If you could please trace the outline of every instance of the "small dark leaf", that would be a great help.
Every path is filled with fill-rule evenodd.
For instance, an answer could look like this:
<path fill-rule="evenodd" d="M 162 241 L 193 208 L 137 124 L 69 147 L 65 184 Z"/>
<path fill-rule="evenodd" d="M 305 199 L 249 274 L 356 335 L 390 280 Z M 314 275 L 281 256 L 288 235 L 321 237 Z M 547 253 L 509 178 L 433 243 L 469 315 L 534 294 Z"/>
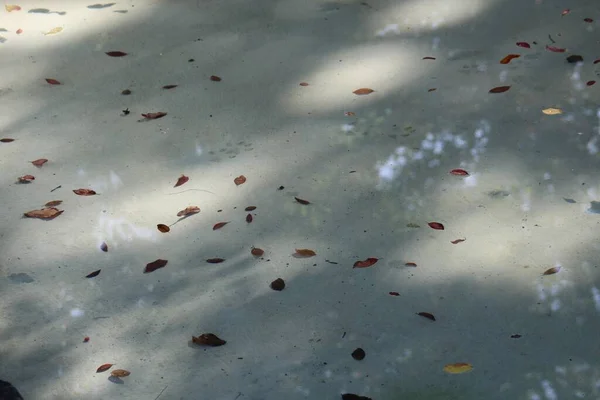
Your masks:
<path fill-rule="evenodd" d="M 129 53 L 127 53 L 120 51 L 109 51 L 111 52 L 106 52 L 107 55 L 113 57 L 122 57 L 127 55 Z"/>
<path fill-rule="evenodd" d="M 212 346 L 214 347 L 221 346 L 227 343 L 226 341 L 221 339 L 217 336 L 211 333 L 204 333 L 197 337 L 193 336 L 192 337 L 192 342 L 196 344 L 208 346 Z"/>
<path fill-rule="evenodd" d="M 91 278 L 95 277 L 99 275 L 101 271 L 101 269 L 99 269 L 95 271 L 86 275 L 86 278 Z"/>
<path fill-rule="evenodd" d="M 366 356 L 366 355 L 365 351 L 361 348 L 356 348 L 351 354 L 352 358 L 356 360 L 363 360 Z"/>
<path fill-rule="evenodd" d="M 169 89 L 171 89 L 175 88 L 179 85 L 166 85 L 161 88 L 168 90 Z"/>
<path fill-rule="evenodd" d="M 271 289 L 275 290 L 276 291 L 282 291 L 285 287 L 285 283 L 283 279 L 281 278 L 277 278 L 276 280 L 272 281 L 270 285 Z"/>
<path fill-rule="evenodd" d="M 342 394 L 342 400 L 372 400 L 371 398 L 367 397 L 349 393 L 344 393 L 346 394 Z"/>
<path fill-rule="evenodd" d="M 306 205 L 310 204 L 310 202 L 306 200 L 296 197 L 294 197 L 297 202 L 301 204 Z"/>
<path fill-rule="evenodd" d="M 220 258 L 209 258 L 211 259 L 207 259 L 206 262 L 213 264 L 221 263 L 226 260 Z"/>
<path fill-rule="evenodd" d="M 580 55 L 571 55 L 567 57 L 567 62 L 570 63 L 574 63 L 583 62 L 583 57 Z"/>
<path fill-rule="evenodd" d="M 168 262 L 167 260 L 159 259 L 147 264 L 144 270 L 144 273 L 150 273 L 155 271 L 166 266 Z"/>
<path fill-rule="evenodd" d="M 249 223 L 251 223 L 253 221 L 253 217 L 252 214 L 248 213 L 250 214 L 247 214 L 246 218 L 246 222 Z"/>
<path fill-rule="evenodd" d="M 420 312 L 416 314 L 423 317 L 424 317 L 433 321 L 436 321 L 436 319 L 434 315 L 430 313 L 426 312 Z"/>
<path fill-rule="evenodd" d="M 523 336 L 519 334 L 514 334 L 510 336 L 511 338 L 516 339 L 520 338 Z"/>
<path fill-rule="evenodd" d="M 108 246 L 106 242 L 103 242 L 100 246 L 100 248 L 103 252 L 107 252 L 108 250 Z"/>

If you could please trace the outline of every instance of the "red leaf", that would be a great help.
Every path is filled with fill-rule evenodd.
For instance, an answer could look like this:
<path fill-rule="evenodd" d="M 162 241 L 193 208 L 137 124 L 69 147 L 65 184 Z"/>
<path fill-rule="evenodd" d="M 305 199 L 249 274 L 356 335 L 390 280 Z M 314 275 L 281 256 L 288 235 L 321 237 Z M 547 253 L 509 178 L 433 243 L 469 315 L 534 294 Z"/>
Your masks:
<path fill-rule="evenodd" d="M 179 85 L 170 84 L 172 85 L 166 85 L 161 88 L 168 90 L 169 89 L 171 89 L 175 88 Z"/>
<path fill-rule="evenodd" d="M 146 113 L 140 114 L 147 119 L 151 120 L 152 119 L 158 119 L 163 117 L 167 115 L 167 113 L 165 112 L 156 112 L 152 113 Z"/>
<path fill-rule="evenodd" d="M 107 252 L 108 250 L 108 246 L 106 242 L 103 242 L 100 246 L 100 248 L 103 252 Z"/>
<path fill-rule="evenodd" d="M 587 82 L 586 83 L 587 86 L 591 86 L 595 84 L 596 82 L 595 80 L 591 80 Z"/>
<path fill-rule="evenodd" d="M 111 57 L 122 57 L 127 55 L 129 53 L 127 53 L 120 51 L 111 51 L 104 53 Z"/>
<path fill-rule="evenodd" d="M 200 208 L 197 206 L 191 206 L 187 207 L 183 210 L 179 211 L 177 214 L 178 217 L 186 217 L 190 215 L 195 214 L 200 212 Z"/>
<path fill-rule="evenodd" d="M 591 18 L 584 18 L 583 21 L 587 23 L 592 23 L 594 20 Z"/>
<path fill-rule="evenodd" d="M 516 45 L 520 47 L 526 48 L 530 48 L 532 47 L 528 44 L 530 43 L 524 42 L 517 42 Z"/>
<path fill-rule="evenodd" d="M 25 184 L 30 183 L 34 180 L 35 180 L 35 177 L 32 175 L 26 175 L 17 178 L 19 183 Z"/>
<path fill-rule="evenodd" d="M 9 143 L 14 141 L 16 139 L 8 138 L 2 138 L 1 140 L 0 138 L 0 142 L 5 143 Z"/>
<path fill-rule="evenodd" d="M 436 321 L 436 319 L 433 314 L 426 312 L 420 312 L 416 314 L 418 315 L 427 318 L 433 321 Z"/>
<path fill-rule="evenodd" d="M 594 59 L 593 64 L 595 64 L 600 63 L 600 58 L 595 60 Z"/>
<path fill-rule="evenodd" d="M 84 344 L 85 343 L 89 342 L 90 338 L 87 336 L 85 336 L 83 340 Z"/>
<path fill-rule="evenodd" d="M 104 364 L 97 368 L 96 372 L 99 373 L 104 372 L 111 368 L 114 364 Z"/>
<path fill-rule="evenodd" d="M 98 194 L 94 191 L 95 190 L 89 189 L 80 188 L 72 191 L 77 195 L 84 196 L 90 196 Z"/>
<path fill-rule="evenodd" d="M 432 229 L 439 230 L 443 230 L 445 229 L 443 224 L 438 222 L 429 222 L 428 224 Z"/>
<path fill-rule="evenodd" d="M 461 238 L 463 239 L 456 239 L 451 241 L 452 244 L 456 244 L 466 241 L 466 238 Z"/>
<path fill-rule="evenodd" d="M 562 53 L 566 51 L 566 49 L 564 48 L 560 48 L 553 46 L 546 45 L 546 49 L 549 51 L 553 52 Z"/>
<path fill-rule="evenodd" d="M 424 60 L 436 60 L 436 59 L 435 57 L 427 56 L 422 58 Z"/>
<path fill-rule="evenodd" d="M 244 175 L 240 175 L 234 179 L 234 183 L 238 186 L 245 183 L 247 179 L 246 178 Z"/>
<path fill-rule="evenodd" d="M 251 253 L 253 255 L 257 257 L 259 257 L 263 255 L 264 254 L 264 250 L 260 248 L 252 248 Z"/>
<path fill-rule="evenodd" d="M 407 267 L 417 267 L 417 264 L 413 262 L 406 262 L 405 265 Z"/>
<path fill-rule="evenodd" d="M 227 224 L 229 223 L 229 221 L 227 222 L 220 222 L 214 225 L 212 229 L 215 230 L 217 230 L 223 227 Z"/>
<path fill-rule="evenodd" d="M 48 159 L 38 159 L 30 162 L 36 167 L 40 167 L 47 162 L 48 162 Z"/>
<path fill-rule="evenodd" d="M 247 214 L 246 218 L 246 222 L 249 223 L 251 223 L 253 220 L 253 216 L 251 214 Z"/>
<path fill-rule="evenodd" d="M 498 86 L 500 87 L 495 87 L 489 90 L 489 93 L 501 93 L 505 92 L 509 90 L 511 86 Z"/>
<path fill-rule="evenodd" d="M 189 181 L 189 177 L 185 176 L 186 175 L 181 175 L 178 179 L 174 187 L 177 187 L 182 185 Z"/>
<path fill-rule="evenodd" d="M 301 204 L 306 205 L 310 204 L 310 202 L 306 200 L 296 197 L 294 197 L 297 202 Z"/>
<path fill-rule="evenodd" d="M 570 9 L 566 9 L 561 12 L 561 16 L 564 16 L 570 13 Z"/>
<path fill-rule="evenodd" d="M 220 76 L 211 75 L 210 78 L 211 81 L 218 82 L 222 81 L 222 78 L 218 77 Z"/>
<path fill-rule="evenodd" d="M 92 272 L 87 275 L 86 274 L 86 278 L 91 278 L 95 277 L 99 275 L 101 271 L 101 269 L 99 269 L 97 270 Z"/>
<path fill-rule="evenodd" d="M 516 58 L 518 58 L 521 56 L 517 54 L 509 54 L 502 59 L 500 61 L 501 64 L 506 64 L 510 63 L 510 61 Z"/>
<path fill-rule="evenodd" d="M 168 262 L 168 260 L 158 259 L 148 264 L 147 264 L 144 270 L 144 273 L 150 273 L 155 271 L 166 266 Z"/>
<path fill-rule="evenodd" d="M 391 291 L 393 292 L 389 292 L 389 295 L 395 296 L 399 296 L 400 295 L 399 292 Z"/>
<path fill-rule="evenodd" d="M 368 259 L 362 261 L 358 261 L 354 263 L 353 268 L 365 268 L 373 266 L 378 260 L 378 258 L 366 258 Z"/>
<path fill-rule="evenodd" d="M 466 170 L 462 169 L 452 169 L 449 173 L 453 175 L 462 176 L 468 176 L 469 174 Z"/>
<path fill-rule="evenodd" d="M 16 30 L 16 34 L 22 34 L 23 33 L 23 29 L 20 29 L 20 28 Z"/>
<path fill-rule="evenodd" d="M 212 259 L 207 259 L 206 262 L 214 264 L 221 263 L 226 260 L 219 258 L 210 258 Z"/>
<path fill-rule="evenodd" d="M 62 83 L 57 80 L 52 78 L 45 78 L 46 82 L 52 85 L 59 85 Z"/>

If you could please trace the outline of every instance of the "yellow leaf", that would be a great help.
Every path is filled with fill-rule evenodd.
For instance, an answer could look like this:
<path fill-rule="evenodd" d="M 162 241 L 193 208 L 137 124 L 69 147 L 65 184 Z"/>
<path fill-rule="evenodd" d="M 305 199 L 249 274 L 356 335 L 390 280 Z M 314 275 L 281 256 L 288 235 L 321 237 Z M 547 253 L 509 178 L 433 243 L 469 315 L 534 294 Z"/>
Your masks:
<path fill-rule="evenodd" d="M 17 11 L 21 10 L 21 7 L 17 5 L 5 5 L 5 8 L 7 12 Z"/>
<path fill-rule="evenodd" d="M 460 374 L 471 371 L 473 368 L 472 364 L 466 363 L 455 363 L 453 364 L 449 364 L 445 365 L 443 369 L 445 373 L 454 374 Z"/>
<path fill-rule="evenodd" d="M 49 31 L 44 33 L 44 35 L 51 35 L 59 33 L 63 31 L 63 27 L 55 27 Z"/>
<path fill-rule="evenodd" d="M 542 112 L 547 115 L 555 115 L 562 114 L 562 110 L 557 108 L 546 108 L 548 109 L 543 109 Z"/>

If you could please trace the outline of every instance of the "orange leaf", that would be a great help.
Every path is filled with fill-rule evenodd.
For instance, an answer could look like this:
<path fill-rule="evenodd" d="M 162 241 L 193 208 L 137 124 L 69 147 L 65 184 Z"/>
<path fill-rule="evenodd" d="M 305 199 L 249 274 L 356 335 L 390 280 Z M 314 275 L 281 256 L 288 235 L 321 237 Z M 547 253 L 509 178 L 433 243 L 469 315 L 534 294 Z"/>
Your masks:
<path fill-rule="evenodd" d="M 285 287 L 285 283 L 283 279 L 282 278 L 278 278 L 273 281 L 272 281 L 270 285 L 271 289 L 275 290 L 276 291 L 282 291 Z"/>
<path fill-rule="evenodd" d="M 502 59 L 500 61 L 501 64 L 506 64 L 510 63 L 513 59 L 518 58 L 521 56 L 517 54 L 509 54 Z"/>
<path fill-rule="evenodd" d="M 558 267 L 553 267 L 546 270 L 543 274 L 544 275 L 552 275 L 558 273 L 560 271 L 561 267 L 560 266 Z"/>
<path fill-rule="evenodd" d="M 60 200 L 53 200 L 48 202 L 43 206 L 48 207 L 54 207 L 59 205 L 64 201 Z"/>
<path fill-rule="evenodd" d="M 190 215 L 195 214 L 200 212 L 200 208 L 196 206 L 188 206 L 190 207 L 186 207 L 185 209 L 178 212 L 177 215 L 179 217 L 185 216 L 186 217 Z"/>
<path fill-rule="evenodd" d="M 80 188 L 72 191 L 77 195 L 84 196 L 90 196 L 98 194 L 93 190 Z"/>
<path fill-rule="evenodd" d="M 247 223 L 251 223 L 253 220 L 253 216 L 249 213 L 248 215 L 247 213 L 246 220 Z"/>
<path fill-rule="evenodd" d="M 254 206 L 249 206 L 245 208 L 245 211 L 249 212 L 252 211 L 253 211 L 258 207 Z"/>
<path fill-rule="evenodd" d="M 158 259 L 148 264 L 147 264 L 144 270 L 144 273 L 150 273 L 155 271 L 166 266 L 168 262 L 168 260 Z"/>
<path fill-rule="evenodd" d="M 264 252 L 265 251 L 259 248 L 252 248 L 251 250 L 251 254 L 257 257 L 263 256 Z"/>
<path fill-rule="evenodd" d="M 0 138 L 0 142 L 5 143 L 9 143 L 14 141 L 16 139 L 8 138 L 2 138 L 1 140 Z"/>
<path fill-rule="evenodd" d="M 212 229 L 215 230 L 217 230 L 223 227 L 230 222 L 228 221 L 226 222 L 220 222 L 214 225 Z"/>
<path fill-rule="evenodd" d="M 157 224 L 157 228 L 160 232 L 165 233 L 169 232 L 170 230 L 169 226 L 168 226 L 164 224 Z"/>
<path fill-rule="evenodd" d="M 300 258 L 304 258 L 316 256 L 316 252 L 310 249 L 295 249 L 295 253 L 294 256 Z"/>
<path fill-rule="evenodd" d="M 96 372 L 99 373 L 104 372 L 111 368 L 114 364 L 104 364 L 97 368 Z"/>
<path fill-rule="evenodd" d="M 65 210 L 59 210 L 55 208 L 51 207 L 47 208 L 46 208 L 39 210 L 34 210 L 24 213 L 24 216 L 30 218 L 35 218 L 51 220 L 62 214 Z"/>
<path fill-rule="evenodd" d="M 444 230 L 445 228 L 443 224 L 438 222 L 429 222 L 428 224 L 432 229 L 439 230 Z"/>
<path fill-rule="evenodd" d="M 500 87 L 495 87 L 489 90 L 489 93 L 501 93 L 505 92 L 509 90 L 511 86 L 498 86 Z"/>
<path fill-rule="evenodd" d="M 35 181 L 35 177 L 31 175 L 26 175 L 17 178 L 19 184 L 20 183 L 31 183 L 34 179 Z"/>
<path fill-rule="evenodd" d="M 452 169 L 449 173 L 453 175 L 462 176 L 468 176 L 469 174 L 466 170 L 462 169 Z"/>
<path fill-rule="evenodd" d="M 221 339 L 217 336 L 211 333 L 204 333 L 197 337 L 193 336 L 192 337 L 192 342 L 196 344 L 216 347 L 217 346 L 221 346 L 227 343 L 226 342 L 226 341 Z"/>
<path fill-rule="evenodd" d="M 215 264 L 224 262 L 225 260 L 221 258 L 211 258 L 206 260 L 208 263 Z"/>
<path fill-rule="evenodd" d="M 433 314 L 432 314 L 428 312 L 420 312 L 416 314 L 423 317 L 424 317 L 433 321 L 436 321 L 436 319 Z"/>
<path fill-rule="evenodd" d="M 234 183 L 238 186 L 246 182 L 246 177 L 244 175 L 240 175 L 234 179 Z"/>
<path fill-rule="evenodd" d="M 218 76 L 212 75 L 211 74 L 210 79 L 212 81 L 219 82 L 223 79 Z"/>
<path fill-rule="evenodd" d="M 111 51 L 104 53 L 111 57 L 122 57 L 127 55 L 129 53 L 127 53 L 120 51 Z"/>
<path fill-rule="evenodd" d="M 151 120 L 154 119 L 158 119 L 163 117 L 167 115 L 167 113 L 165 112 L 155 112 L 151 113 L 146 113 L 140 114 L 147 119 Z"/>
<path fill-rule="evenodd" d="M 45 159 L 41 158 L 43 159 L 38 159 L 30 162 L 37 167 L 41 167 L 43 165 L 47 162 L 48 162 L 48 159 Z"/>
<path fill-rule="evenodd" d="M 306 205 L 310 204 L 310 202 L 306 200 L 296 197 L 294 197 L 297 202 L 301 204 Z"/>
<path fill-rule="evenodd" d="M 100 248 L 103 252 L 107 252 L 108 250 L 108 246 L 106 242 L 103 242 L 100 247 Z"/>
<path fill-rule="evenodd" d="M 378 260 L 378 258 L 376 258 L 370 257 L 365 260 L 361 261 L 356 261 L 353 266 L 353 268 L 365 268 L 373 266 Z"/>
<path fill-rule="evenodd" d="M 189 177 L 185 176 L 186 175 L 181 175 L 178 179 L 174 187 L 177 187 L 182 185 L 189 181 Z"/>
<path fill-rule="evenodd" d="M 61 85 L 61 82 L 55 79 L 51 78 L 45 78 L 46 82 L 52 85 Z"/>
<path fill-rule="evenodd" d="M 451 241 L 452 244 L 456 244 L 466 241 L 466 238 L 461 238 L 463 239 L 456 239 Z"/>
<path fill-rule="evenodd" d="M 125 377 L 130 375 L 130 372 L 126 370 L 122 369 L 116 369 L 112 371 L 111 372 L 111 376 L 114 377 L 119 377 L 117 378 Z"/>
<path fill-rule="evenodd" d="M 374 92 L 374 90 L 369 88 L 360 88 L 352 92 L 356 95 L 367 95 Z"/>

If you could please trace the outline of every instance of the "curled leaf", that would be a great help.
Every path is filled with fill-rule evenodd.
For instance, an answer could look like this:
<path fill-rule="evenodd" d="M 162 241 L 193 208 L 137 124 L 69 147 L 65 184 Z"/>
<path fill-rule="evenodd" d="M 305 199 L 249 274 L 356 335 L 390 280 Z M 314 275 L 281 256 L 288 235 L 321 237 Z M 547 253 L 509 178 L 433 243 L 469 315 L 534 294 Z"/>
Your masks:
<path fill-rule="evenodd" d="M 211 74 L 210 79 L 211 81 L 218 82 L 222 81 L 222 78 L 218 76 L 212 75 Z"/>
<path fill-rule="evenodd" d="M 174 187 L 177 187 L 182 185 L 189 181 L 189 177 L 186 176 L 182 174 L 178 179 Z"/>
<path fill-rule="evenodd" d="M 31 183 L 36 178 L 32 175 L 25 175 L 17 178 L 18 183 L 27 184 L 27 183 Z"/>
<path fill-rule="evenodd" d="M 432 321 L 436 321 L 436 319 L 434 315 L 428 312 L 420 312 L 416 314 L 423 317 L 424 317 L 431 320 Z"/>
<path fill-rule="evenodd" d="M 464 363 L 460 363 L 448 364 L 444 366 L 443 370 L 447 373 L 452 374 L 460 374 L 471 371 L 474 367 L 470 364 L 468 363 Z"/>
<path fill-rule="evenodd" d="M 111 372 L 111 376 L 114 377 L 120 378 L 129 376 L 130 374 L 130 372 L 126 370 L 122 369 L 116 369 L 112 371 Z"/>
<path fill-rule="evenodd" d="M 111 57 L 122 57 L 127 55 L 129 54 L 121 51 L 110 51 L 105 53 L 106 54 Z"/>
<path fill-rule="evenodd" d="M 214 225 L 212 229 L 215 230 L 221 229 L 223 227 L 229 223 L 229 221 L 225 222 L 220 222 Z"/>
<path fill-rule="evenodd" d="M 101 271 L 101 269 L 99 269 L 97 270 L 92 272 L 87 275 L 86 274 L 86 278 L 91 278 L 95 277 L 99 275 Z"/>
<path fill-rule="evenodd" d="M 79 188 L 81 189 L 76 189 L 72 191 L 77 195 L 84 196 L 90 196 L 98 194 L 94 191 L 95 190 L 89 189 Z"/>
<path fill-rule="evenodd" d="M 517 42 L 516 45 L 520 47 L 526 48 L 530 48 L 532 47 L 528 44 L 530 43 L 524 42 Z"/>
<path fill-rule="evenodd" d="M 445 228 L 443 224 L 438 222 L 429 222 L 428 224 L 432 229 L 439 230 L 444 230 Z"/>
<path fill-rule="evenodd" d="M 566 49 L 564 48 L 555 47 L 555 46 L 546 45 L 546 49 L 551 52 L 562 53 L 566 51 Z"/>
<path fill-rule="evenodd" d="M 216 264 L 224 262 L 225 260 L 221 258 L 211 258 L 206 260 L 207 263 Z"/>
<path fill-rule="evenodd" d="M 294 256 L 298 258 L 306 258 L 316 256 L 316 252 L 310 249 L 295 249 L 295 251 Z"/>
<path fill-rule="evenodd" d="M 453 169 L 449 172 L 451 175 L 462 176 L 468 176 L 469 174 L 466 170 L 462 169 Z"/>
<path fill-rule="evenodd" d="M 435 57 L 427 56 L 422 58 L 424 60 L 436 60 L 436 59 Z"/>
<path fill-rule="evenodd" d="M 466 241 L 466 238 L 459 238 L 461 239 L 456 239 L 451 241 L 452 244 L 456 244 Z"/>
<path fill-rule="evenodd" d="M 544 275 L 552 275 L 558 273 L 561 269 L 561 267 L 559 266 L 557 267 L 553 267 L 546 270 L 543 274 Z"/>
<path fill-rule="evenodd" d="M 407 267 L 417 267 L 417 264 L 414 262 L 406 262 L 405 265 Z"/>
<path fill-rule="evenodd" d="M 495 87 L 489 90 L 489 93 L 501 93 L 505 92 L 509 90 L 511 86 L 497 86 L 499 87 Z"/>
<path fill-rule="evenodd" d="M 285 287 L 285 283 L 283 279 L 282 278 L 278 278 L 276 279 L 270 283 L 270 288 L 276 291 L 282 291 Z"/>
<path fill-rule="evenodd" d="M 500 61 L 501 64 L 506 64 L 510 63 L 513 59 L 518 58 L 521 56 L 517 54 L 509 54 L 502 59 Z"/>
<path fill-rule="evenodd" d="M 170 230 L 169 226 L 168 226 L 164 224 L 157 224 L 157 228 L 160 232 L 164 233 L 168 233 Z"/>
<path fill-rule="evenodd" d="M 34 218 L 50 220 L 55 218 L 62 214 L 65 210 L 59 210 L 53 207 L 50 207 L 39 210 L 34 210 L 24 213 L 24 216 L 30 218 Z"/>
<path fill-rule="evenodd" d="M 104 372 L 111 368 L 114 364 L 110 364 L 106 363 L 108 364 L 103 364 L 97 368 L 96 372 L 99 373 Z"/>
<path fill-rule="evenodd" d="M 55 79 L 51 78 L 45 78 L 46 82 L 52 85 L 61 85 L 61 82 Z"/>
<path fill-rule="evenodd" d="M 204 333 L 197 337 L 193 336 L 192 337 L 192 342 L 199 345 L 203 345 L 210 346 L 214 347 L 221 346 L 227 343 L 225 340 L 223 340 L 214 334 L 212 333 Z"/>
<path fill-rule="evenodd" d="M 166 266 L 168 262 L 168 260 L 158 259 L 148 264 L 147 264 L 144 270 L 144 273 L 150 273 L 155 271 Z"/>
<path fill-rule="evenodd" d="M 142 113 L 141 115 L 145 118 L 149 120 L 158 119 L 163 117 L 167 115 L 167 113 L 165 112 L 154 112 L 150 113 Z"/>
<path fill-rule="evenodd" d="M 378 258 L 370 257 L 365 260 L 361 261 L 356 261 L 353 266 L 353 268 L 365 268 L 373 266 L 378 260 Z"/>
<path fill-rule="evenodd" d="M 240 175 L 234 179 L 234 183 L 238 186 L 246 182 L 246 177 L 244 175 Z"/>
<path fill-rule="evenodd" d="M 251 254 L 257 257 L 259 257 L 263 255 L 264 254 L 264 250 L 260 248 L 256 248 L 256 247 L 251 249 Z"/>
<path fill-rule="evenodd" d="M 54 207 L 59 205 L 62 204 L 63 201 L 61 200 L 53 200 L 48 202 L 43 206 L 48 207 Z"/>
<path fill-rule="evenodd" d="M 374 92 L 374 90 L 369 88 L 360 88 L 352 92 L 356 95 L 367 95 Z"/>
<path fill-rule="evenodd" d="M 200 208 L 196 206 L 191 206 L 187 207 L 183 210 L 179 211 L 177 214 L 178 217 L 186 217 L 190 215 L 195 214 L 200 212 Z"/>
<path fill-rule="evenodd" d="M 253 217 L 252 214 L 248 213 L 246 217 L 246 221 L 247 223 L 251 223 L 253 221 Z"/>
<path fill-rule="evenodd" d="M 48 162 L 48 159 L 41 158 L 43 159 L 38 159 L 30 162 L 37 167 L 41 167 L 43 165 L 47 162 Z"/>
<path fill-rule="evenodd" d="M 297 202 L 301 204 L 306 205 L 310 204 L 310 202 L 306 200 L 296 197 L 294 197 L 296 201 Z"/>

